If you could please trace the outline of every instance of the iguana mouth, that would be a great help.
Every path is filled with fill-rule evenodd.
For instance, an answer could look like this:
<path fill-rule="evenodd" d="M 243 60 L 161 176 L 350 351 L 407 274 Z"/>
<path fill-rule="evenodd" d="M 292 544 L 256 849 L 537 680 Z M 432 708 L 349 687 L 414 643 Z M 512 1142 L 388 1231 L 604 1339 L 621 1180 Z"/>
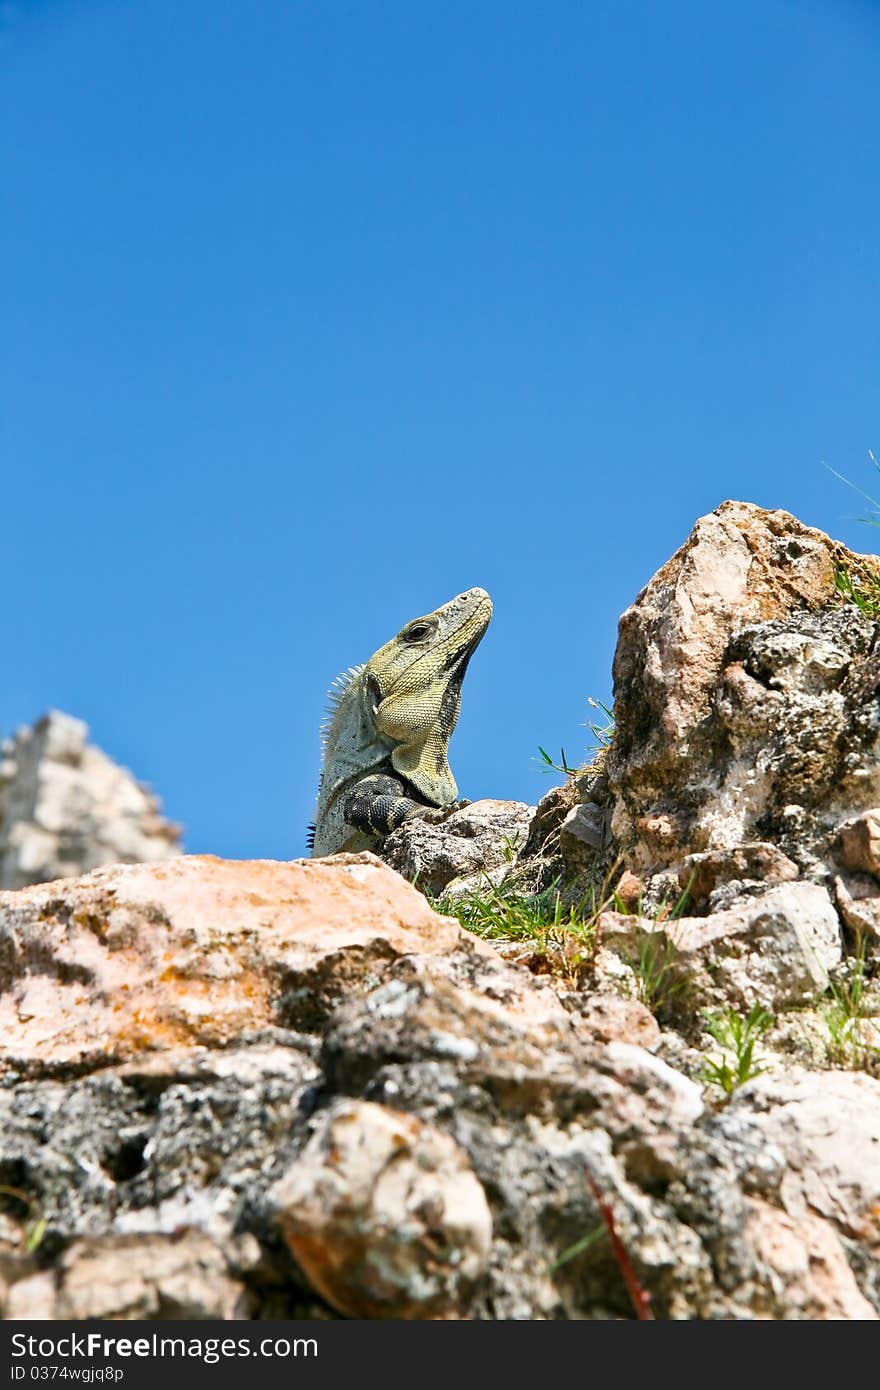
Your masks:
<path fill-rule="evenodd" d="M 492 617 L 493 607 L 488 594 L 479 589 L 469 591 L 461 596 L 462 600 L 470 599 L 472 595 L 482 594 L 471 620 L 479 623 L 470 641 L 451 656 L 446 665 L 447 671 L 451 673 L 461 671 L 462 677 L 470 659 L 486 632 Z"/>
<path fill-rule="evenodd" d="M 488 625 L 488 620 L 474 635 L 468 644 L 462 649 L 453 655 L 447 665 L 446 669 L 449 674 L 463 677 L 471 658 L 486 632 Z"/>

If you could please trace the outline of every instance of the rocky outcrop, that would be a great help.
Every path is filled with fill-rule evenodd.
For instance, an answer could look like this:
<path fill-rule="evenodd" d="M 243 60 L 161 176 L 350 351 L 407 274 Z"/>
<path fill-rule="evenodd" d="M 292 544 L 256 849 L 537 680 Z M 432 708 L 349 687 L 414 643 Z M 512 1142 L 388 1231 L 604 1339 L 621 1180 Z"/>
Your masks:
<path fill-rule="evenodd" d="M 117 1063 L 161 1047 L 226 1046 L 248 1029 L 283 1025 L 312 1031 L 348 993 L 350 976 L 377 971 L 398 956 L 427 951 L 438 956 L 455 948 L 463 936 L 457 924 L 434 913 L 417 891 L 367 853 L 289 864 L 270 861 L 231 863 L 206 856 L 180 857 L 159 866 L 116 866 L 73 881 L 0 894 L 0 1034 L 7 1043 L 0 1067 L 21 1076 L 54 1068 L 82 1070 Z"/>
<path fill-rule="evenodd" d="M 87 742 L 88 726 L 69 715 L 52 712 L 0 745 L 0 889 L 11 889 L 83 873 L 107 863 L 157 862 L 179 852 L 180 828 L 162 818 L 160 801 L 128 772 Z"/>
<path fill-rule="evenodd" d="M 842 603 L 834 578 L 841 570 L 858 577 L 873 564 L 784 513 L 730 501 L 699 521 L 681 549 L 662 567 L 622 617 L 614 667 L 616 729 L 606 766 L 614 802 L 612 826 L 616 843 L 633 871 L 648 875 L 695 852 L 730 849 L 752 841 L 772 842 L 796 863 L 801 873 L 823 880 L 833 864 L 841 822 L 880 803 L 880 659 L 876 624 L 853 604 Z"/>
<path fill-rule="evenodd" d="M 386 862 L 432 897 L 478 885 L 487 874 L 510 865 L 524 845 L 535 808 L 522 803 L 484 799 L 464 806 L 438 825 L 415 817 L 388 836 L 382 848 L 382 856 Z"/>
<path fill-rule="evenodd" d="M 117 1320 L 144 1319 L 236 1319 L 246 1316 L 247 1300 L 244 1285 L 229 1271 L 237 1256 L 194 1228 L 166 1234 L 87 1238 L 71 1242 L 52 1269 L 40 1269 L 14 1282 L 5 1289 L 5 1318 L 10 1319 L 74 1319 L 101 1318 Z"/>
<path fill-rule="evenodd" d="M 226 862 L 203 858 L 101 871 L 75 881 L 0 895 L 5 1067 L 0 1093 L 0 1294 L 5 1317 L 316 1317 L 335 1312 L 369 1317 L 586 1318 L 633 1316 L 632 1287 L 659 1318 L 878 1317 L 876 1237 L 880 1080 L 791 1069 L 754 1080 L 720 1111 L 700 1084 L 654 1054 L 661 1036 L 646 1009 L 588 991 L 560 998 L 548 980 L 507 964 L 370 854 L 288 864 Z"/>
<path fill-rule="evenodd" d="M 501 863 L 501 838 L 487 821 L 481 848 L 491 886 L 517 881 L 528 892 L 558 884 L 565 905 L 583 902 L 632 914 L 624 921 L 607 912 L 598 921 L 600 945 L 594 982 L 615 989 L 639 987 L 631 969 L 633 953 L 658 952 L 671 977 L 688 975 L 690 1006 L 784 1009 L 818 1003 L 845 948 L 861 941 L 875 951 L 880 936 L 880 630 L 868 603 L 854 603 L 852 595 L 880 595 L 880 561 L 854 553 L 783 512 L 730 502 L 698 521 L 688 539 L 622 615 L 614 663 L 615 727 L 611 746 L 597 760 L 540 801 L 517 856 Z M 405 833 L 430 838 L 432 864 L 454 859 L 457 842 L 448 823 Z M 453 879 L 447 898 L 480 887 L 473 878 Z M 416 862 L 399 855 L 395 865 L 410 878 Z"/>
<path fill-rule="evenodd" d="M 0 1302 L 5 1318 L 249 1317 L 859 1319 L 880 1319 L 880 1036 L 876 954 L 880 931 L 879 626 L 844 595 L 835 575 L 869 583 L 872 565 L 784 514 L 729 502 L 705 519 L 623 616 L 615 665 L 617 729 L 610 749 L 534 807 L 488 800 L 461 807 L 439 825 L 415 819 L 389 837 L 382 852 L 306 861 L 231 863 L 204 856 L 117 867 L 0 895 Z M 433 908 L 426 894 L 473 924 L 476 898 L 498 916 L 500 951 Z M 505 903 L 514 914 L 511 941 L 503 941 Z"/>
<path fill-rule="evenodd" d="M 633 965 L 647 949 L 664 970 L 664 997 L 669 1014 L 691 1019 L 701 1007 L 730 1007 L 745 1011 L 758 1004 L 771 1012 L 808 1005 L 829 988 L 829 972 L 842 960 L 839 921 L 827 892 L 817 884 L 801 882 L 772 886 L 708 917 L 683 917 L 661 920 L 604 911 L 597 919 L 597 930 L 602 954 L 613 951 Z"/>

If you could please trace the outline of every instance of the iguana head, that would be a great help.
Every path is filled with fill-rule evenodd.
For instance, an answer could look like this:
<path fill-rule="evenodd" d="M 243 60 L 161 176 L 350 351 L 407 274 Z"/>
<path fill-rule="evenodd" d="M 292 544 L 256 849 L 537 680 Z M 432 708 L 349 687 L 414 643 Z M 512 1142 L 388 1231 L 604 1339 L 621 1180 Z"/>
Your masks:
<path fill-rule="evenodd" d="M 470 658 L 487 630 L 492 614 L 492 602 L 484 589 L 475 588 L 462 593 L 432 613 L 412 620 L 368 661 L 363 674 L 363 693 L 378 734 L 392 743 L 391 760 L 394 768 L 429 803 L 443 807 L 456 801 L 458 791 L 447 760 L 448 742 L 458 719 L 463 678 Z"/>

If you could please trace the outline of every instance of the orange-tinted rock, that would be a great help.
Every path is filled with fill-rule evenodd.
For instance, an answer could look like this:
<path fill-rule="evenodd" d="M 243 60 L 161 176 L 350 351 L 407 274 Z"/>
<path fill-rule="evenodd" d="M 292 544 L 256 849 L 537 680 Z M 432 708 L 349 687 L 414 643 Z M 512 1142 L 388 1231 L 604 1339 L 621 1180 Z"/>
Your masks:
<path fill-rule="evenodd" d="M 802 867 L 817 858 L 827 865 L 840 821 L 879 803 L 880 775 L 876 753 L 880 731 L 875 697 L 880 659 L 874 649 L 874 623 L 852 604 L 843 604 L 834 577 L 843 568 L 858 582 L 876 571 L 876 560 L 855 554 L 787 513 L 727 501 L 696 523 L 688 539 L 654 576 L 621 618 L 614 667 L 615 736 L 605 765 L 614 799 L 613 834 L 634 873 L 649 874 L 695 852 L 727 849 L 758 840 L 773 842 Z"/>
<path fill-rule="evenodd" d="M 835 899 L 843 921 L 856 936 L 861 936 L 876 944 L 880 939 L 880 884 L 874 875 L 858 873 L 835 876 Z"/>
<path fill-rule="evenodd" d="M 488 1261 L 492 1236 L 492 1221 L 486 1197 L 463 1149 L 439 1129 L 412 1116 L 369 1102 L 341 1100 L 324 1116 L 303 1154 L 270 1192 L 285 1239 L 312 1285 L 337 1311 L 354 1318 L 443 1319 L 466 1316 L 471 1294 Z"/>
<path fill-rule="evenodd" d="M 677 868 L 679 886 L 687 893 L 686 905 L 689 909 L 694 903 L 704 903 L 717 888 L 734 882 L 758 882 L 769 884 L 797 880 L 799 873 L 797 866 L 774 845 L 759 842 L 740 845 L 731 849 L 717 850 L 688 855 Z"/>
<path fill-rule="evenodd" d="M 859 1289 L 838 1236 L 829 1224 L 806 1211 L 794 1217 L 757 1198 L 747 1198 L 745 1234 L 763 1270 L 768 1286 L 766 1317 L 800 1320 L 878 1320 L 878 1315 Z M 755 1316 L 761 1317 L 760 1299 L 756 1298 Z"/>
<path fill-rule="evenodd" d="M 653 1014 L 637 1000 L 624 998 L 613 994 L 593 993 L 583 997 L 578 1006 L 577 1025 L 580 1033 L 601 1043 L 616 1041 L 632 1043 L 652 1051 L 658 1046 L 661 1038 L 661 1030 Z"/>
<path fill-rule="evenodd" d="M 2 1316 L 9 1320 L 37 1320 L 238 1319 L 248 1317 L 245 1287 L 231 1275 L 226 1256 L 217 1244 L 201 1232 L 190 1229 L 175 1235 L 102 1236 L 74 1241 L 61 1256 L 55 1271 L 26 1275 L 8 1288 Z"/>
<path fill-rule="evenodd" d="M 843 865 L 848 869 L 874 875 L 880 875 L 880 810 L 871 808 L 840 827 L 840 855 Z"/>
<path fill-rule="evenodd" d="M 445 955 L 463 939 L 459 925 L 433 911 L 422 895 L 369 853 L 311 861 L 225 861 L 211 857 L 181 857 L 156 865 L 113 866 L 81 878 L 0 894 L 0 1035 L 4 1039 L 5 1067 L 20 1071 L 105 1065 L 160 1047 L 224 1043 L 245 1031 L 276 1023 L 307 1029 L 319 1025 L 328 1010 L 362 978 L 372 985 L 386 962 L 410 953 Z"/>

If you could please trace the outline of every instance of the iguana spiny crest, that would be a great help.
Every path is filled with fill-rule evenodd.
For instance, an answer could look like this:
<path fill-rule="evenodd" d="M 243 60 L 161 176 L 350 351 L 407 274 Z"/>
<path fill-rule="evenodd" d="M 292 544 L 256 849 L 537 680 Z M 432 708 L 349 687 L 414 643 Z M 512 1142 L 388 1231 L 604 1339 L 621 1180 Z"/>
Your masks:
<path fill-rule="evenodd" d="M 312 849 L 313 857 L 370 847 L 406 820 L 456 805 L 457 787 L 448 763 L 448 742 L 458 720 L 463 678 L 470 658 L 487 630 L 493 607 L 486 591 L 476 587 L 461 594 L 433 612 L 410 622 L 363 666 L 353 668 L 334 682 L 323 736 L 324 754 Z"/>

